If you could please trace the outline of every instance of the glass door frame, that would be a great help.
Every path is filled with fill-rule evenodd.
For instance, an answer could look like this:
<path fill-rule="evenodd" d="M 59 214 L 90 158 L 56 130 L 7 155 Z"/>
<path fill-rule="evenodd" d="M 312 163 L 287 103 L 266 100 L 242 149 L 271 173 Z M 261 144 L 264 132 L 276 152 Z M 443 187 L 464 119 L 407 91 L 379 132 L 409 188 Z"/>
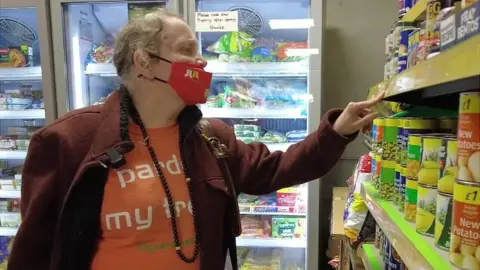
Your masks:
<path fill-rule="evenodd" d="M 315 23 L 309 30 L 308 42 L 310 48 L 315 48 L 319 50 L 319 54 L 311 56 L 309 60 L 309 68 L 308 85 L 309 93 L 313 99 L 313 102 L 309 104 L 307 128 L 309 133 L 318 129 L 323 113 L 322 109 L 323 87 L 323 44 L 325 27 L 326 9 L 326 4 L 325 0 L 310 0 L 310 19 L 313 19 Z M 306 269 L 319 269 L 319 245 L 321 240 L 319 231 L 320 221 L 320 205 L 321 187 L 320 183 L 321 179 L 318 179 L 307 184 L 308 185 L 307 231 L 306 264 Z M 195 24 L 196 0 L 185 0 L 187 9 L 187 21 L 190 27 L 195 31 Z M 327 212 L 322 211 L 323 215 Z"/>
<path fill-rule="evenodd" d="M 1 5 L 0 9 L 20 8 L 35 8 L 37 13 L 38 21 L 38 36 L 40 48 L 40 52 L 42 73 L 42 87 L 45 109 L 45 119 L 47 125 L 51 123 L 57 118 L 56 102 L 54 78 L 53 55 L 51 39 L 50 38 L 51 34 L 50 21 L 49 22 L 50 12 L 48 5 L 47 0 L 1 0 Z"/>
<path fill-rule="evenodd" d="M 65 38 L 65 29 L 64 10 L 63 8 L 64 4 L 98 3 L 118 3 L 135 2 L 139 3 L 144 2 L 167 2 L 167 7 L 172 10 L 180 14 L 183 14 L 183 0 L 166 0 L 162 1 L 156 0 L 89 0 L 82 1 L 76 0 L 50 0 L 50 10 L 52 30 L 52 37 L 53 47 L 55 52 L 54 57 L 56 95 L 57 99 L 56 108 L 57 106 L 57 114 L 59 117 L 70 111 L 69 91 L 68 60 Z"/>

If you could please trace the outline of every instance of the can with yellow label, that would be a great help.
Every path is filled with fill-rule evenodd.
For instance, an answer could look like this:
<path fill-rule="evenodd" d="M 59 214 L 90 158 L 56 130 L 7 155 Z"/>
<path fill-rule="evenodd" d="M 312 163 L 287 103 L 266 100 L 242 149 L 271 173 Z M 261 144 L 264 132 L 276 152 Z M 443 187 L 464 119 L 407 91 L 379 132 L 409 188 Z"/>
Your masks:
<path fill-rule="evenodd" d="M 422 139 L 421 135 L 414 134 L 410 134 L 412 135 L 409 135 L 408 146 L 408 152 L 406 165 L 407 171 L 407 177 L 412 178 L 417 178 L 419 170 L 420 170 L 420 165 L 422 153 Z"/>
<path fill-rule="evenodd" d="M 435 245 L 442 250 L 449 251 L 450 245 L 450 241 L 452 218 L 453 195 L 448 193 L 438 192 L 436 205 L 435 226 Z"/>
<path fill-rule="evenodd" d="M 416 230 L 419 233 L 426 236 L 433 237 L 435 232 L 435 226 L 436 204 L 438 192 L 436 185 L 425 185 L 418 183 L 418 189 L 417 208 L 415 224 Z"/>

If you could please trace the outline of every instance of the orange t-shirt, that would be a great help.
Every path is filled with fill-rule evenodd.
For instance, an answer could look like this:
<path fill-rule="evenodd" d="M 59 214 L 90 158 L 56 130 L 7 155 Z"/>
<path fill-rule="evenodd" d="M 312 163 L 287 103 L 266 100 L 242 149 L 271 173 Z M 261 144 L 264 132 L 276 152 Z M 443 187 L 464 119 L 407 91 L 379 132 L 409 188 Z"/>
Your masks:
<path fill-rule="evenodd" d="M 147 148 L 143 143 L 143 137 L 139 127 L 130 124 L 130 133 L 132 140 L 135 144 L 135 150 L 125 155 L 127 164 L 119 169 L 110 171 L 105 189 L 101 218 L 101 225 L 103 232 L 103 238 L 100 242 L 92 264 L 92 270 L 123 269 L 162 270 L 200 270 L 200 262 L 199 258 L 193 263 L 189 264 L 182 261 L 176 253 L 168 203 L 162 184 Z M 194 233 L 191 201 L 182 167 L 179 146 L 179 129 L 177 125 L 169 127 L 154 129 L 149 129 L 148 134 L 170 188 L 175 205 L 175 209 L 181 249 L 187 257 L 192 257 L 194 249 Z"/>

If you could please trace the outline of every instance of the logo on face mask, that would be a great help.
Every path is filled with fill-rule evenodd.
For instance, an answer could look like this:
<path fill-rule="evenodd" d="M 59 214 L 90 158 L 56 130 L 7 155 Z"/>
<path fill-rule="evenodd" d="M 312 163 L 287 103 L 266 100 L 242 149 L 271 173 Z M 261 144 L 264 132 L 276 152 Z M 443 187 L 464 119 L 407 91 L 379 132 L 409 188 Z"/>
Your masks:
<path fill-rule="evenodd" d="M 199 72 L 197 70 L 187 69 L 186 68 L 186 72 L 184 76 L 185 77 L 187 77 L 191 79 L 199 79 Z"/>

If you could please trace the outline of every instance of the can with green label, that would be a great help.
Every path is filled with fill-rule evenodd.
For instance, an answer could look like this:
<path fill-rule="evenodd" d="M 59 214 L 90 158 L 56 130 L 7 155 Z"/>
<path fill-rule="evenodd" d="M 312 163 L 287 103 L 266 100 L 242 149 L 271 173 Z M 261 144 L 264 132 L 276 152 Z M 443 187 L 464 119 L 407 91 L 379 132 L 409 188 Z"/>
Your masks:
<path fill-rule="evenodd" d="M 415 222 L 417 206 L 418 188 L 418 184 L 417 179 L 413 178 L 407 178 L 406 181 L 405 203 L 404 213 L 405 217 L 406 220 L 410 222 Z"/>
<path fill-rule="evenodd" d="M 394 195 L 395 175 L 396 165 L 395 161 L 388 160 L 384 160 L 382 159 L 381 163 L 382 163 L 381 167 L 380 184 L 380 192 L 381 198 L 385 199 L 386 200 L 393 200 Z"/>
<path fill-rule="evenodd" d="M 407 177 L 412 178 L 417 178 L 420 167 L 421 158 L 422 152 L 422 139 L 421 135 L 415 134 L 410 134 L 409 137 L 407 149 L 408 149 L 407 160 L 406 169 L 407 167 Z"/>
<path fill-rule="evenodd" d="M 375 138 L 373 142 L 372 148 L 374 153 L 377 154 L 382 154 L 382 143 L 384 138 L 385 118 L 381 117 L 377 118 L 374 121 L 376 128 Z"/>
<path fill-rule="evenodd" d="M 416 231 L 421 234 L 430 237 L 434 237 L 435 229 L 436 204 L 438 192 L 436 185 L 426 185 L 418 183 L 417 209 L 415 223 Z"/>
<path fill-rule="evenodd" d="M 396 137 L 397 142 L 397 146 L 396 151 L 397 149 L 396 160 L 397 164 L 402 164 L 402 159 L 401 161 L 402 156 L 403 146 L 403 124 L 404 120 L 403 118 L 399 118 L 398 120 L 397 139 Z"/>
<path fill-rule="evenodd" d="M 403 127 L 402 125 L 403 135 L 402 137 L 403 141 L 403 146 L 401 154 L 401 162 L 402 166 L 406 167 L 408 158 L 408 148 L 409 138 L 410 134 L 424 134 L 433 132 L 437 125 L 435 119 L 425 118 L 419 118 L 409 117 L 403 119 Z"/>
<path fill-rule="evenodd" d="M 450 247 L 450 240 L 452 217 L 453 195 L 448 193 L 438 192 L 436 204 L 435 232 L 435 245 L 442 250 L 449 251 Z"/>
<path fill-rule="evenodd" d="M 397 142 L 398 130 L 399 120 L 396 118 L 385 118 L 384 136 L 382 144 L 382 160 L 387 161 L 396 161 L 397 147 Z"/>

